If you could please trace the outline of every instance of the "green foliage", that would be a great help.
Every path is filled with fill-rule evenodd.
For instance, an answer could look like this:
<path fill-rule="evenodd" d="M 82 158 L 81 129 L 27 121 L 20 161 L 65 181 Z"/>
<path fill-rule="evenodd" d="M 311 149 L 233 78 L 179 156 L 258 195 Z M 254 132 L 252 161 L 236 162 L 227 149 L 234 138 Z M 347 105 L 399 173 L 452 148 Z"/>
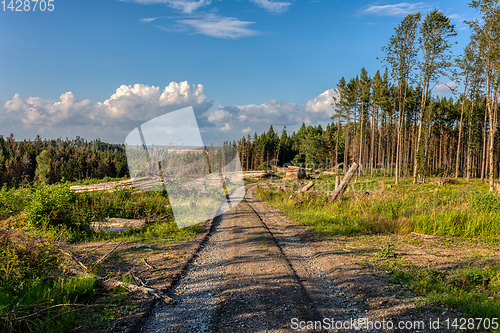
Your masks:
<path fill-rule="evenodd" d="M 435 269 L 430 269 L 418 267 L 407 267 L 402 262 L 392 258 L 382 261 L 374 262 L 377 267 L 389 273 L 392 281 L 400 283 L 408 287 L 418 294 L 425 296 L 427 303 L 434 304 L 440 304 L 458 309 L 463 313 L 465 317 L 476 318 L 496 318 L 500 312 L 500 299 L 499 295 L 500 287 L 500 267 L 496 266 L 481 267 L 473 266 L 464 267 L 453 269 L 447 272 Z"/>
<path fill-rule="evenodd" d="M 41 242 L 14 232 L 0 232 L 0 327 L 4 331 L 24 332 L 28 331 L 41 332 L 66 332 L 72 325 L 77 314 L 69 311 L 74 310 L 74 306 L 59 306 L 60 304 L 79 303 L 84 303 L 92 300 L 97 288 L 95 277 L 90 275 L 72 277 L 64 275 L 64 259 L 54 245 Z"/>
<path fill-rule="evenodd" d="M 386 242 L 380 249 L 378 253 L 378 256 L 382 258 L 395 258 L 396 256 L 395 251 L 395 247 L 394 243 L 390 242 Z"/>
<path fill-rule="evenodd" d="M 7 189 L 7 185 L 5 183 L 0 192 L 0 219 L 3 219 L 20 214 L 27 207 L 31 200 L 32 191 L 28 188 L 12 189 Z"/>
<path fill-rule="evenodd" d="M 120 177 L 128 176 L 128 167 L 124 147 L 120 145 L 109 144 L 96 140 L 88 142 L 79 137 L 71 140 L 42 140 L 39 136 L 33 141 L 15 141 L 13 134 L 6 139 L 0 134 L 0 186 L 7 184 L 9 188 L 16 188 L 30 183 L 37 180 L 43 183 L 52 184 L 60 182 L 64 179 L 71 181 L 79 179 L 85 179 L 111 177 Z"/>
<path fill-rule="evenodd" d="M 50 222 L 53 226 L 65 225 L 72 230 L 74 226 L 69 223 L 72 219 L 73 208 L 76 201 L 76 193 L 70 190 L 69 185 L 60 185 L 52 186 L 38 185 L 34 187 L 34 191 L 31 197 L 31 201 L 28 210 L 28 221 L 38 228 L 43 225 L 48 218 Z"/>

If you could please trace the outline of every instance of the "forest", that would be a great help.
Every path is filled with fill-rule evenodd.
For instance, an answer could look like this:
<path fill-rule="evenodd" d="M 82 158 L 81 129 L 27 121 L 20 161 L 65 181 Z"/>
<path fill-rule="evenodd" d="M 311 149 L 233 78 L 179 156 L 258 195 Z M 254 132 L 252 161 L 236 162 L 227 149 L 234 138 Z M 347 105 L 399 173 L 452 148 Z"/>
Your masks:
<path fill-rule="evenodd" d="M 311 166 L 325 165 L 330 168 L 342 163 L 346 165 L 355 161 L 364 167 L 364 171 L 372 175 L 375 170 L 395 177 L 398 184 L 399 177 L 413 177 L 414 183 L 424 182 L 426 176 L 478 178 L 489 181 L 490 189 L 494 189 L 494 180 L 499 174 L 498 106 L 500 75 L 500 12 L 495 1 L 472 1 L 470 5 L 477 10 L 482 18 L 466 22 L 472 30 L 469 43 L 460 55 L 453 55 L 450 51 L 457 33 L 449 18 L 438 10 L 431 11 L 422 21 L 420 13 L 407 15 L 401 22 L 383 49 L 386 57 L 381 61 L 385 68 L 370 76 L 364 67 L 358 76 L 349 79 L 341 78 L 336 87 L 337 95 L 332 102 L 334 109 L 333 121 L 324 128 L 320 126 L 303 126 L 295 133 L 288 135 L 285 129 L 279 136 L 271 127 L 267 133 L 242 138 L 238 144 L 243 167 L 247 169 L 264 168 L 274 159 L 273 163 L 307 164 Z M 451 88 L 454 97 L 440 97 L 432 91 L 441 82 Z M 455 89 L 460 81 L 461 92 Z"/>
<path fill-rule="evenodd" d="M 414 183 L 423 182 L 428 176 L 477 178 L 488 181 L 492 191 L 495 186 L 494 179 L 499 177 L 500 170 L 499 157 L 500 149 L 498 133 L 498 106 L 500 79 L 500 12 L 495 1 L 473 1 L 469 4 L 478 11 L 479 19 L 466 22 L 471 29 L 470 41 L 460 55 L 450 53 L 457 33 L 447 16 L 436 9 L 422 18 L 420 13 L 407 15 L 395 29 L 383 49 L 385 56 L 381 61 L 382 67 L 371 76 L 363 67 L 358 76 L 351 78 L 341 78 L 336 85 L 336 94 L 332 101 L 333 114 L 331 123 L 323 127 L 303 124 L 299 131 L 288 134 L 285 127 L 280 133 L 275 131 L 272 124 L 266 133 L 245 136 L 237 141 L 223 143 L 238 147 L 242 168 L 246 170 L 269 168 L 273 165 L 295 164 L 329 168 L 346 166 L 353 162 L 360 164 L 363 172 L 372 175 L 376 172 L 395 177 L 396 185 L 401 177 L 412 177 Z M 128 176 L 126 157 L 124 146 L 106 143 L 96 140 L 88 142 L 79 137 L 75 139 L 41 140 L 39 136 L 33 141 L 15 141 L 12 134 L 6 138 L 0 136 L 0 183 L 14 187 L 37 180 L 49 183 L 81 179 Z M 450 86 L 453 97 L 439 97 L 434 90 L 438 84 Z"/>
<path fill-rule="evenodd" d="M 128 175 L 127 159 L 122 145 L 110 144 L 95 140 L 89 142 L 79 137 L 72 139 L 43 140 L 38 136 L 33 140 L 16 141 L 13 134 L 6 138 L 0 135 L 0 183 L 10 188 L 14 188 L 38 181 L 50 184 L 66 180 L 70 181 L 97 178 L 101 179 L 107 177 L 120 178 Z"/>

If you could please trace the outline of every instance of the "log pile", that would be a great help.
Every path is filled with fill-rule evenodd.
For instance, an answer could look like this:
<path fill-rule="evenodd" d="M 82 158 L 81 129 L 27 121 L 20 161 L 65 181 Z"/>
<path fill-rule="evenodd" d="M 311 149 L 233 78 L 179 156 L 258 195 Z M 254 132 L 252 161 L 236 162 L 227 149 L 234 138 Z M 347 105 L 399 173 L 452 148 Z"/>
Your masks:
<path fill-rule="evenodd" d="M 105 222 L 91 222 L 90 225 L 93 230 L 97 232 L 101 230 L 116 231 L 120 231 L 133 228 L 135 229 L 139 229 L 143 227 L 145 223 L 149 222 L 149 219 L 135 219 L 113 218 L 107 218 Z"/>
<path fill-rule="evenodd" d="M 264 170 L 266 171 L 243 171 L 243 178 L 250 179 L 259 179 L 268 177 L 273 176 L 278 177 L 276 174 L 271 171 Z"/>
<path fill-rule="evenodd" d="M 305 169 L 300 167 L 292 166 L 288 166 L 287 168 L 286 175 L 286 179 L 288 180 L 292 180 L 303 179 L 307 178 L 306 170 L 313 170 L 311 169 Z"/>
<path fill-rule="evenodd" d="M 151 187 L 152 184 L 158 184 L 161 180 L 151 177 L 145 177 L 143 178 L 129 179 L 118 181 L 108 182 L 96 184 L 86 185 L 80 185 L 72 186 L 69 188 L 77 193 L 83 192 L 102 191 L 115 191 L 116 189 L 120 189 L 133 187 L 140 188 L 146 188 Z"/>

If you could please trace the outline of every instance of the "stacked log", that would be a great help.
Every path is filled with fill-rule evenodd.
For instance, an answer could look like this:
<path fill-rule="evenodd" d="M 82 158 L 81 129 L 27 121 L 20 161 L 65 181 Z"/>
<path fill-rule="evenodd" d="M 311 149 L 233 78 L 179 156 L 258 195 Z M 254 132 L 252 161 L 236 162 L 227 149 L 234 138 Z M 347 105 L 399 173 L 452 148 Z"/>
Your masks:
<path fill-rule="evenodd" d="M 292 166 L 288 166 L 287 168 L 286 175 L 286 179 L 288 180 L 292 180 L 303 179 L 307 178 L 306 171 L 307 169 L 302 168 L 300 167 Z M 308 169 L 311 170 L 313 169 Z"/>
<path fill-rule="evenodd" d="M 150 177 L 145 177 L 143 178 L 129 179 L 125 180 L 95 184 L 87 185 L 78 185 L 69 187 L 71 190 L 77 193 L 83 192 L 102 191 L 113 191 L 117 189 L 128 188 L 132 187 L 141 188 L 145 187 L 146 188 L 150 187 L 153 184 L 159 183 L 161 180 Z"/>

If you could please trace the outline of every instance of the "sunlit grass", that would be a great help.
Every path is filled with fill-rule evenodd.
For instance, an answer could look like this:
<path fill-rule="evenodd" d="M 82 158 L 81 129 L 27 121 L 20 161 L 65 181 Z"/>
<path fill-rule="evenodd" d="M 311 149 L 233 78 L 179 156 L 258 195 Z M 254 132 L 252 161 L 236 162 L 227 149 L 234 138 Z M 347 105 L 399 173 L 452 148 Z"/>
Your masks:
<path fill-rule="evenodd" d="M 348 192 L 337 202 L 329 204 L 329 196 L 324 193 L 293 193 L 257 188 L 258 198 L 272 204 L 300 223 L 306 225 L 312 230 L 326 236 L 340 235 L 344 236 L 419 233 L 446 237 L 442 240 L 452 241 L 458 239 L 491 244 L 498 243 L 500 239 L 500 196 L 488 192 L 488 185 L 477 180 L 466 182 L 462 180 L 454 184 L 438 185 L 435 179 L 428 180 L 427 184 L 414 185 L 410 179 L 403 179 L 397 187 L 392 179 L 379 177 L 374 179 L 359 177 L 355 185 L 351 185 Z M 393 244 L 385 245 L 366 264 L 376 267 L 392 281 L 410 288 L 419 295 L 424 295 L 426 304 L 441 305 L 458 308 L 466 317 L 497 318 L 500 311 L 500 266 L 483 263 L 468 264 L 458 267 L 450 267 L 446 270 L 418 267 L 396 256 Z"/>
<path fill-rule="evenodd" d="M 259 189 L 258 194 L 260 198 L 283 210 L 290 216 L 300 222 L 308 225 L 314 230 L 326 235 L 352 235 L 362 233 L 404 233 L 415 232 L 443 236 L 455 236 L 496 240 L 500 234 L 500 197 L 488 192 L 487 184 L 474 180 L 469 183 L 462 182 L 440 186 L 434 183 L 413 185 L 410 180 L 403 180 L 400 185 L 394 187 L 392 179 L 377 178 L 369 179 L 360 177 L 355 184 L 351 186 L 342 199 L 332 204 L 328 203 L 328 196 L 320 193 L 297 193 L 291 198 L 289 192 L 272 191 Z M 386 185 L 393 185 L 389 190 Z"/>

